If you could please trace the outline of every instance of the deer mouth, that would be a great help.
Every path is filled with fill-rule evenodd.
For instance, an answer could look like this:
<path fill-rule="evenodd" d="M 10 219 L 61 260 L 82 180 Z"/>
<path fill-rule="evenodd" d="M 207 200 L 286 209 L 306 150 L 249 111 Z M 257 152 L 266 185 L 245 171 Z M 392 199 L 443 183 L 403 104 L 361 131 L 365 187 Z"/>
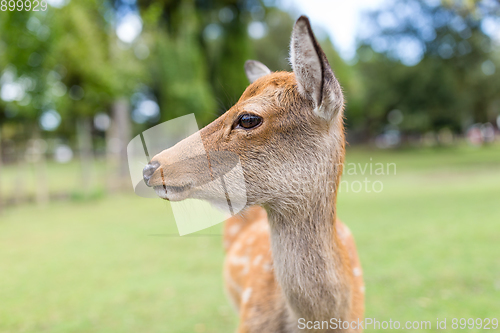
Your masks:
<path fill-rule="evenodd" d="M 186 199 L 189 195 L 189 191 L 192 187 L 191 183 L 186 185 L 179 186 L 163 185 L 157 185 L 153 187 L 156 193 L 160 198 L 171 201 L 180 201 Z"/>

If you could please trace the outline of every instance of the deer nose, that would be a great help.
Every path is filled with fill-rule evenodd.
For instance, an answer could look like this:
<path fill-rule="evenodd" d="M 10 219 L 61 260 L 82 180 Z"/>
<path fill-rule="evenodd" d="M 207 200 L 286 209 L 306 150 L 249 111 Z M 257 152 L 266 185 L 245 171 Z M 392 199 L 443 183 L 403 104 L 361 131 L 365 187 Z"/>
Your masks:
<path fill-rule="evenodd" d="M 152 161 L 145 166 L 143 170 L 143 178 L 147 186 L 148 185 L 149 187 L 149 181 L 151 177 L 158 168 L 161 165 L 156 161 Z"/>

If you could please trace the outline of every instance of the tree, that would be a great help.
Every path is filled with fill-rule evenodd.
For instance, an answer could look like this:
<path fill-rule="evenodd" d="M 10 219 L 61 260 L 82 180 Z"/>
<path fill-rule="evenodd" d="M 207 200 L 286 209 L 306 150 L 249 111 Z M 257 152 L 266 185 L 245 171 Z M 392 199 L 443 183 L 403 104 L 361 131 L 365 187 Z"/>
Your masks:
<path fill-rule="evenodd" d="M 445 2 L 440 6 L 423 1 L 403 0 L 394 2 L 383 9 L 373 11 L 367 14 L 365 31 L 361 33 L 357 55 L 360 60 L 356 67 L 362 75 L 365 93 L 362 105 L 363 111 L 351 116 L 355 120 L 354 127 L 371 135 L 382 132 L 386 127 L 388 114 L 395 109 L 400 110 L 404 116 L 402 123 L 397 126 L 406 133 L 417 133 L 444 128 L 449 128 L 458 133 L 474 122 L 486 122 L 492 120 L 492 116 L 488 111 L 494 100 L 500 98 L 500 91 L 492 87 L 499 86 L 498 76 L 493 76 L 483 68 L 495 62 L 492 38 L 482 30 L 482 22 L 500 13 L 500 4 L 488 6 L 481 2 L 472 3 L 468 7 L 455 2 Z"/>
<path fill-rule="evenodd" d="M 134 56 L 132 50 L 123 50 L 119 48 L 114 31 L 113 21 L 107 17 L 106 6 L 110 6 L 109 2 L 102 3 L 92 0 L 70 2 L 61 8 L 50 8 L 46 12 L 14 11 L 4 12 L 0 24 L 0 44 L 10 46 L 0 58 L 4 71 L 10 78 L 10 90 L 18 92 L 4 99 L 3 108 L 7 111 L 0 114 L 1 123 L 16 123 L 24 128 L 24 134 L 17 131 L 23 140 L 29 132 L 34 139 L 63 136 L 66 141 L 79 141 L 82 165 L 82 188 L 85 189 L 89 183 L 92 151 L 92 126 L 91 121 L 96 112 L 109 109 L 116 100 L 129 95 L 136 87 L 137 82 L 144 79 L 142 66 Z M 44 132 L 40 133 L 39 121 L 48 111 L 61 119 L 61 125 L 56 128 L 42 128 Z M 42 165 L 35 170 L 43 170 Z"/>

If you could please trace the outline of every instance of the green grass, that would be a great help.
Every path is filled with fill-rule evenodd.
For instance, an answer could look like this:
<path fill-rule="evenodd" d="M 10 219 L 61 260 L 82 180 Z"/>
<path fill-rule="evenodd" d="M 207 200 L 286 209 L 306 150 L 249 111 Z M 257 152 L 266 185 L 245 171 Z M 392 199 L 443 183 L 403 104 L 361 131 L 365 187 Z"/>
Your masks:
<path fill-rule="evenodd" d="M 221 266 L 223 258 L 220 237 L 163 237 L 163 234 L 174 231 L 175 226 L 170 219 L 170 213 L 164 202 L 132 196 L 121 196 L 93 202 L 52 204 L 47 208 L 27 207 L 12 209 L 2 216 L 0 229 L 0 332 L 194 332 L 195 328 L 209 332 L 231 331 L 235 324 L 235 319 L 222 291 Z"/>
<path fill-rule="evenodd" d="M 0 332 L 218 332 L 233 332 L 238 321 L 224 295 L 221 275 L 224 253 L 219 235 L 220 225 L 212 229 L 213 236 L 195 237 L 164 237 L 176 229 L 166 202 L 123 194 L 94 201 L 52 203 L 48 207 L 20 206 L 8 209 L 0 216 Z M 430 320 L 434 332 L 436 318 L 447 318 L 449 331 L 452 318 L 500 318 L 500 146 L 477 149 L 467 147 L 393 152 L 350 148 L 346 163 L 396 163 L 396 175 L 346 175 L 343 179 L 350 185 L 357 181 L 383 182 L 383 192 L 355 192 L 343 190 L 338 199 L 338 215 L 354 232 L 363 266 L 366 288 L 366 316 L 380 320 L 419 321 Z"/>
<path fill-rule="evenodd" d="M 371 180 L 383 181 L 384 187 L 382 193 L 344 193 L 339 195 L 338 210 L 340 216 L 351 228 L 355 235 L 364 270 L 366 286 L 366 316 L 380 320 L 431 320 L 434 329 L 436 318 L 448 318 L 448 329 L 452 318 L 499 318 L 500 276 L 500 152 L 497 146 L 478 149 L 465 147 L 453 150 L 404 151 L 396 154 L 384 152 L 352 151 L 349 161 L 363 163 L 372 156 L 373 161 L 394 162 L 397 166 L 397 175 L 367 176 Z M 362 180 L 364 176 L 343 177 L 349 181 Z"/>

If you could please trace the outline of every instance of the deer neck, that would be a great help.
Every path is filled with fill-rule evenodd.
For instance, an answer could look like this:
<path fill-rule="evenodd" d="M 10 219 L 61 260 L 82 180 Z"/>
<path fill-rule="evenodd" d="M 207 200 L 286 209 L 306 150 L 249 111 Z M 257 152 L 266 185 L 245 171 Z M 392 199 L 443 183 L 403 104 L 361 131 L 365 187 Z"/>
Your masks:
<path fill-rule="evenodd" d="M 307 320 L 329 320 L 333 318 L 340 318 L 345 319 L 350 309 L 350 292 L 347 273 L 345 268 L 346 260 L 339 247 L 335 231 L 336 210 L 335 206 L 336 190 L 340 174 L 338 168 L 334 167 L 324 172 L 319 172 L 324 178 L 314 182 L 294 204 L 278 208 L 271 205 L 265 207 L 268 213 L 271 233 L 271 247 L 276 277 L 281 287 L 292 318 L 296 320 L 303 317 Z"/>

